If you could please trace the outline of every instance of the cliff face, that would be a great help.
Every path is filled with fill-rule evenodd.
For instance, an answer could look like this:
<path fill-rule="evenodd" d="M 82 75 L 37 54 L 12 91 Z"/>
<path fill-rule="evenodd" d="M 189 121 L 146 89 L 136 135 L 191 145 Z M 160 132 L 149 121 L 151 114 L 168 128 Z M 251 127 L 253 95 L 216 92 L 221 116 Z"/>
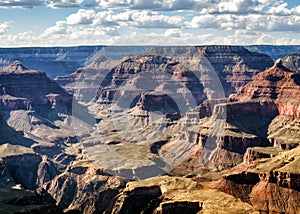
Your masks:
<path fill-rule="evenodd" d="M 190 95 L 181 92 L 182 88 L 186 88 L 194 100 L 197 104 L 201 103 L 206 97 L 203 91 L 203 87 L 198 78 L 193 73 L 182 66 L 179 62 L 166 57 L 145 55 L 146 56 L 141 56 L 125 58 L 122 62 L 110 71 L 104 79 L 98 93 L 98 103 L 103 104 L 110 104 L 113 100 L 122 106 L 122 102 L 123 100 L 132 102 L 132 104 L 123 107 L 131 107 L 135 105 L 136 100 L 141 96 L 141 92 L 150 91 L 158 91 L 164 94 L 175 97 L 174 100 L 179 99 L 183 99 L 185 95 L 188 96 Z M 151 105 L 155 105 L 157 103 L 153 101 Z M 158 102 L 157 105 L 164 105 Z M 160 100 L 164 102 L 164 97 Z M 142 104 L 146 104 L 148 102 L 142 102 Z M 149 109 L 152 107 L 144 107 Z M 140 99 L 144 100 L 145 96 L 144 97 Z"/>
<path fill-rule="evenodd" d="M 300 108 L 300 105 L 298 97 L 300 96 L 300 90 L 299 73 L 290 70 L 283 66 L 282 60 L 277 61 L 273 67 L 257 75 L 254 81 L 248 84 L 237 93 L 237 94 L 230 97 L 231 100 L 242 102 L 266 102 L 270 103 L 268 106 L 273 108 L 276 116 L 276 108 L 278 112 L 277 117 L 273 119 L 268 128 L 268 137 L 272 143 L 273 143 L 277 146 L 284 148 L 295 148 L 292 144 L 297 145 L 299 144 L 299 136 L 298 132 L 299 128 L 298 124 Z"/>
<path fill-rule="evenodd" d="M 282 60 L 284 62 L 282 62 L 284 66 L 292 71 L 298 72 L 299 74 L 300 70 L 300 54 L 293 54 L 285 56 Z"/>
<path fill-rule="evenodd" d="M 107 175 L 103 170 L 96 168 L 93 165 L 81 163 L 79 159 L 70 165 L 64 172 L 57 176 L 52 180 L 42 186 L 38 191 L 43 194 L 47 193 L 54 198 L 58 207 L 70 210 L 78 210 L 82 213 L 103 213 L 109 206 L 125 184 L 125 180 L 121 178 Z"/>
<path fill-rule="evenodd" d="M 237 94 L 231 95 L 228 101 L 207 101 L 200 105 L 197 110 L 187 114 L 187 116 L 191 121 L 196 113 L 198 118 L 212 117 L 205 123 L 205 119 L 201 119 L 199 131 L 200 135 L 194 134 L 197 144 L 195 155 L 200 161 L 205 160 L 211 165 L 221 169 L 232 167 L 242 162 L 244 155 L 248 148 L 255 147 L 264 147 L 273 146 L 287 150 L 295 148 L 299 145 L 299 105 L 300 89 L 298 81 L 298 73 L 291 71 L 283 66 L 281 61 L 277 61 L 274 66 L 258 74 L 255 79 L 240 89 Z M 255 158 L 253 153 L 246 153 L 250 160 Z M 255 153 L 258 157 L 264 155 L 260 153 Z M 217 120 L 223 120 L 223 123 L 216 123 Z M 212 105 L 214 107 L 212 112 Z M 220 128 L 213 128 L 218 126 Z M 217 130 L 216 134 L 214 129 Z"/>
<path fill-rule="evenodd" d="M 12 64 L 0 70 L 1 100 L 1 109 L 4 110 L 37 110 L 40 114 L 45 116 L 50 113 L 51 110 L 56 110 L 63 113 L 64 112 L 66 113 L 71 110 L 72 96 L 69 94 L 62 88 L 48 78 L 45 73 L 28 69 L 23 66 L 20 62 L 17 61 Z"/>
<path fill-rule="evenodd" d="M 17 155 L 5 157 L 1 160 L 0 164 L 1 178 L 1 184 L 7 187 L 11 187 L 15 185 L 21 185 L 22 188 L 26 189 L 35 190 L 39 186 L 48 181 L 54 178 L 58 173 L 58 171 L 55 165 L 45 157 L 43 159 L 40 155 L 34 154 L 20 154 L 22 155 Z"/>
<path fill-rule="evenodd" d="M 299 213 L 299 208 L 297 204 L 300 196 L 299 190 L 299 172 L 296 167 L 299 163 L 299 146 L 298 148 L 283 152 L 275 148 L 265 148 L 267 149 L 257 148 L 249 149 L 245 159 L 244 163 L 233 169 L 229 175 L 225 175 L 220 181 L 218 181 L 215 187 L 223 191 L 240 198 L 245 201 L 252 204 L 258 211 L 268 213 L 272 212 L 279 213 L 283 212 L 288 213 Z M 254 161 L 250 154 L 255 152 L 259 154 Z"/>
<path fill-rule="evenodd" d="M 188 48 L 184 47 L 160 47 L 149 49 L 146 53 L 170 57 L 178 60 L 189 67 L 193 68 L 193 71 L 200 71 L 199 75 L 203 85 L 210 87 L 211 81 L 216 81 L 215 78 L 211 75 L 212 71 L 218 78 L 225 94 L 227 96 L 237 91 L 241 87 L 251 81 L 256 74 L 273 65 L 272 59 L 266 55 L 252 52 L 249 51 L 243 47 L 239 46 L 200 46 L 198 47 L 192 47 Z M 216 89 L 214 89 L 214 90 L 216 94 Z"/>
<path fill-rule="evenodd" d="M 57 214 L 63 214 L 63 211 L 56 206 L 54 201 L 47 197 L 43 197 L 35 193 L 27 191 L 15 189 L 8 189 L 1 187 L 0 188 L 0 196 L 1 194 L 0 203 L 0 212 L 3 213 L 43 213 L 48 214 L 52 213 Z"/>
<path fill-rule="evenodd" d="M 220 192 L 203 189 L 197 186 L 197 182 L 184 178 L 163 176 L 144 180 L 131 182 L 127 183 L 126 187 L 116 199 L 111 209 L 104 213 L 147 213 L 164 214 L 171 213 L 194 214 L 201 212 L 206 213 L 218 213 L 219 211 L 217 207 L 221 206 L 225 213 L 239 213 L 248 212 L 255 213 L 252 207 Z M 214 200 L 214 205 L 210 202 Z M 232 206 L 233 203 L 236 206 Z"/>
<path fill-rule="evenodd" d="M 261 73 L 256 76 L 254 81 L 250 83 L 240 90 L 237 94 L 232 96 L 231 98 L 241 101 L 248 101 L 257 100 L 262 101 L 266 100 L 273 101 L 277 104 L 281 114 L 285 114 L 288 116 L 298 116 L 292 114 L 287 110 L 292 107 L 293 103 L 295 106 L 295 114 L 297 114 L 298 102 L 296 98 L 299 96 L 299 91 L 300 84 L 299 79 L 300 77 L 298 73 L 290 71 L 290 70 L 283 66 L 282 61 L 278 60 L 273 67 Z"/>

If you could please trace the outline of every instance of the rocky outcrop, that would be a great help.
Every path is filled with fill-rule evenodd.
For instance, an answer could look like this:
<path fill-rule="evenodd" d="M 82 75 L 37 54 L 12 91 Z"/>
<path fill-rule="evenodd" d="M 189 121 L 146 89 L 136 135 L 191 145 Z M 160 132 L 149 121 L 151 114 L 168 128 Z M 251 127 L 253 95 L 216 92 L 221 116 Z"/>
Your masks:
<path fill-rule="evenodd" d="M 251 203 L 253 204 L 253 207 L 263 213 L 287 213 L 296 214 L 300 212 L 299 205 L 298 207 L 298 202 L 300 199 L 300 195 L 299 191 L 291 189 L 281 187 L 274 183 L 267 182 L 261 181 L 255 185 L 252 190 L 250 196 Z"/>
<path fill-rule="evenodd" d="M 300 54 L 293 54 L 285 56 L 282 60 L 283 66 L 287 68 L 292 71 L 298 72 L 299 74 L 300 70 Z"/>
<path fill-rule="evenodd" d="M 241 102 L 266 102 L 268 103 L 267 107 L 271 109 L 264 112 L 273 112 L 272 114 L 276 116 L 268 126 L 268 137 L 273 144 L 284 149 L 291 149 L 300 144 L 299 143 L 298 132 L 299 128 L 298 124 L 300 108 L 300 104 L 298 98 L 300 95 L 300 83 L 298 79 L 300 79 L 299 73 L 291 71 L 284 66 L 281 60 L 278 60 L 273 67 L 257 75 L 254 81 L 248 84 L 237 93 L 237 94 L 230 97 L 231 100 Z"/>
<path fill-rule="evenodd" d="M 173 99 L 169 96 L 165 94 L 163 94 L 156 92 L 143 92 L 138 102 L 137 101 L 137 106 L 143 110 L 150 111 L 160 111 L 165 114 L 169 113 L 170 114 L 178 113 L 180 112 L 177 105 Z"/>
<path fill-rule="evenodd" d="M 117 213 L 115 214 L 122 213 L 128 213 L 137 214 L 147 212 L 153 212 L 153 205 L 155 209 L 155 205 L 160 203 L 161 199 L 159 198 L 162 194 L 161 190 L 159 186 L 152 186 L 148 187 L 138 187 L 131 190 L 130 189 L 126 189 L 116 198 L 114 203 L 112 209 L 105 213 Z"/>
<path fill-rule="evenodd" d="M 244 155 L 243 159 L 243 163 L 248 164 L 250 164 L 254 161 L 258 159 L 265 158 L 270 158 L 275 157 L 278 153 L 282 151 L 282 150 L 275 147 L 268 147 L 264 148 L 260 147 L 251 147 L 253 148 L 248 148 Z"/>
<path fill-rule="evenodd" d="M 1 110 L 35 110 L 41 115 L 47 116 L 51 111 L 55 111 L 65 113 L 70 112 L 71 108 L 72 100 L 72 96 L 65 91 L 65 90 L 55 83 L 48 78 L 44 72 L 26 69 L 19 61 L 15 61 L 14 63 L 6 67 L 0 69 L 0 84 L 1 88 L 0 92 L 1 98 Z"/>
<path fill-rule="evenodd" d="M 58 172 L 54 164 L 45 157 L 42 158 L 40 155 L 34 154 L 21 154 L 23 155 L 18 155 L 5 157 L 1 159 L 0 166 L 1 175 L 0 177 L 1 181 L 1 185 L 8 187 L 11 187 L 15 185 L 21 185 L 22 188 L 27 189 L 34 190 L 40 185 L 54 178 L 58 173 Z"/>
<path fill-rule="evenodd" d="M 104 211 L 110 204 L 112 199 L 119 193 L 120 189 L 124 186 L 125 180 L 118 177 L 109 176 L 100 169 L 88 164 L 84 164 L 84 159 L 81 165 L 80 161 L 74 162 L 63 172 L 50 181 L 42 186 L 38 191 L 44 194 L 48 194 L 55 199 L 57 206 L 71 210 L 75 211 L 76 210 L 84 213 L 88 211 L 90 213 L 96 213 L 100 210 Z"/>
<path fill-rule="evenodd" d="M 194 73 L 183 67 L 179 62 L 166 57 L 147 55 L 143 56 L 131 57 L 124 58 L 122 62 L 110 71 L 102 82 L 98 94 L 98 103 L 105 104 L 110 104 L 113 100 L 123 107 L 122 102 L 126 101 L 129 102 L 126 107 L 131 107 L 130 103 L 134 103 L 141 96 L 141 92 L 150 91 L 158 91 L 162 93 L 171 96 L 176 100 L 176 94 L 179 94 L 182 102 L 185 103 L 184 96 L 192 96 L 198 105 L 199 104 L 204 101 L 205 97 L 206 97 L 203 91 L 203 87 L 199 80 Z M 182 88 L 187 88 L 189 92 L 182 93 Z"/>
<path fill-rule="evenodd" d="M 238 173 L 233 172 L 232 174 L 223 176 L 223 178 L 222 178 L 213 185 L 213 187 L 218 189 L 219 190 L 238 198 L 245 202 L 250 203 L 250 196 L 249 196 L 255 184 L 256 184 L 260 181 L 259 176 L 259 175 L 255 173 L 248 172 L 242 171 L 244 172 L 236 172 Z"/>
<path fill-rule="evenodd" d="M 297 213 L 300 211 L 297 204 L 300 196 L 299 189 L 295 191 L 295 188 L 299 188 L 298 184 L 294 183 L 292 185 L 291 181 L 296 183 L 298 179 L 298 175 L 286 173 L 275 172 L 271 172 L 267 174 L 261 173 L 242 172 L 238 174 L 233 174 L 226 176 L 224 176 L 223 180 L 218 183 L 217 187 L 218 189 L 241 199 L 246 202 L 251 204 L 257 210 L 263 213 Z"/>
<path fill-rule="evenodd" d="M 199 75 L 203 85 L 209 89 L 211 86 L 211 82 L 220 82 L 219 89 L 212 85 L 214 93 L 221 93 L 217 90 L 222 90 L 224 95 L 228 96 L 232 93 L 236 92 L 239 88 L 251 81 L 256 74 L 273 65 L 272 59 L 266 55 L 248 51 L 248 50 L 241 46 L 211 45 L 213 46 L 183 47 L 156 47 L 148 50 L 147 53 L 156 55 L 165 56 L 178 60 L 193 71 L 200 74 Z M 218 75 L 215 77 L 212 75 Z"/>
<path fill-rule="evenodd" d="M 0 196 L 1 194 L 0 203 L 0 212 L 3 213 L 40 213 L 51 214 L 49 213 L 58 214 L 63 214 L 63 211 L 56 206 L 55 207 L 55 202 L 50 198 L 44 197 L 33 192 L 26 191 L 24 190 L 12 189 L 8 189 L 1 187 L 0 188 Z"/>
<path fill-rule="evenodd" d="M 230 196 L 218 191 L 205 189 L 200 188 L 195 181 L 185 178 L 164 176 L 162 177 L 157 177 L 139 181 L 129 182 L 126 187 L 122 192 L 115 200 L 114 205 L 121 205 L 119 206 L 113 206 L 114 209 L 119 209 L 115 212 L 109 209 L 106 213 L 132 213 L 146 213 L 165 214 L 172 213 L 176 214 L 187 213 L 195 214 L 201 212 L 206 213 L 218 213 L 219 205 L 223 204 L 222 208 L 225 213 L 237 213 L 250 212 L 255 213 L 253 208 L 248 204 L 243 203 L 238 200 L 233 200 Z M 124 201 L 128 203 L 119 203 Z M 120 198 L 124 199 L 126 200 L 120 200 Z M 122 209 L 123 212 L 118 211 Z"/>
<path fill-rule="evenodd" d="M 299 164 L 299 147 L 298 147 L 289 151 L 278 151 L 278 149 L 270 148 L 255 148 L 251 150 L 260 152 L 261 160 L 257 156 L 255 161 L 251 161 L 250 152 L 250 148 L 244 163 L 232 169 L 230 173 L 219 180 L 215 187 L 219 189 L 242 199 L 253 205 L 258 210 L 263 213 L 299 213 L 298 202 L 300 195 L 300 190 L 299 173 L 296 166 Z"/>
<path fill-rule="evenodd" d="M 169 202 L 161 203 L 160 206 L 152 213 L 157 214 L 165 214 L 169 213 L 176 214 L 197 214 L 202 208 L 202 204 L 197 201 L 171 201 L 173 202 Z"/>
<path fill-rule="evenodd" d="M 283 65 L 281 60 L 278 60 L 273 67 L 261 73 L 256 76 L 254 81 L 248 84 L 243 88 L 235 95 L 231 96 L 231 100 L 246 101 L 251 101 L 255 100 L 264 101 L 270 101 L 275 103 L 278 108 L 279 114 L 284 115 L 295 118 L 295 117 L 299 117 L 299 102 L 297 98 L 300 96 L 300 74 L 291 71 L 285 67 Z"/>

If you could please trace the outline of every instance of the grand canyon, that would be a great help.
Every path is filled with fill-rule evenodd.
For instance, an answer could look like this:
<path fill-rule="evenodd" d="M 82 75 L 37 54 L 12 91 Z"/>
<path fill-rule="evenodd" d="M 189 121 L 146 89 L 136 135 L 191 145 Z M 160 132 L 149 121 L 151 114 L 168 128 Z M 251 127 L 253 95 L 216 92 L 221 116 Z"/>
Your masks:
<path fill-rule="evenodd" d="M 300 214 L 300 173 L 299 169 L 300 157 L 300 46 L 274 46 L 258 45 L 246 46 L 211 45 L 207 46 L 91 46 L 35 48 L 0 48 L 0 213 L 41 213 L 128 214 L 153 213 L 157 214 L 270 213 Z"/>

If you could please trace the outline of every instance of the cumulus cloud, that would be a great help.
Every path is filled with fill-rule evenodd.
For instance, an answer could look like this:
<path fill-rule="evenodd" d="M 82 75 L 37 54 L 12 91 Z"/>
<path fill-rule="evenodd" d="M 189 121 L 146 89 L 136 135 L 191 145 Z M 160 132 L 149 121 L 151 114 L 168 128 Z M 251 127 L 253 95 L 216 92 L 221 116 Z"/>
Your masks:
<path fill-rule="evenodd" d="M 98 4 L 100 7 L 109 8 L 120 8 L 137 9 L 141 9 L 160 10 L 188 10 L 195 9 L 197 4 L 201 2 L 200 0 L 95 0 Z M 208 0 L 203 0 L 206 1 Z"/>
<path fill-rule="evenodd" d="M 273 37 L 274 34 L 286 34 L 287 41 L 293 43 L 300 42 L 295 36 L 300 34 L 300 5 L 292 8 L 283 0 L 5 0 L 0 2 L 0 8 L 18 7 L 25 8 L 33 8 L 44 4 L 52 8 L 81 7 L 74 13 L 69 15 L 52 26 L 47 28 L 41 35 L 34 35 L 29 32 L 13 35 L 7 35 L 10 23 L 8 22 L 0 23 L 0 38 L 6 38 L 2 41 L 8 41 L 12 44 L 18 44 L 27 39 L 33 41 L 57 45 L 62 41 L 73 45 L 78 44 L 108 44 L 120 40 L 125 43 L 132 42 L 132 44 L 146 44 L 141 41 L 148 37 L 151 45 L 156 38 L 158 43 L 164 41 L 168 41 L 168 38 L 174 38 L 189 44 L 242 44 L 246 42 L 255 44 L 260 43 L 267 43 L 274 38 L 274 43 L 279 42 L 284 43 L 282 36 Z"/>
<path fill-rule="evenodd" d="M 180 27 L 182 26 L 182 22 L 184 18 L 181 16 L 171 16 L 163 15 L 157 12 L 141 11 L 143 12 L 136 12 L 132 13 L 132 17 L 131 15 L 132 21 L 128 24 L 134 27 L 143 28 L 173 28 Z"/>
<path fill-rule="evenodd" d="M 54 8 L 60 8 L 73 7 L 77 7 L 85 0 L 44 0 L 44 3 L 48 6 Z"/>
<path fill-rule="evenodd" d="M 115 8 L 138 9 L 144 9 L 166 11 L 188 10 L 195 11 L 200 11 L 203 13 L 242 13 L 261 12 L 265 9 L 269 7 L 274 7 L 284 3 L 284 0 L 93 0 L 102 8 Z"/>
<path fill-rule="evenodd" d="M 90 10 L 80 9 L 75 13 L 70 15 L 66 18 L 65 23 L 71 25 L 91 25 L 98 26 L 96 25 L 109 26 L 122 26 L 140 28 L 180 28 L 183 24 L 184 17 L 176 15 L 177 16 L 168 16 L 160 13 L 156 11 L 138 11 L 134 10 L 121 12 L 117 12 L 110 10 L 102 11 L 97 13 L 95 10 Z"/>
<path fill-rule="evenodd" d="M 293 8 L 289 9 L 288 8 L 288 4 L 286 3 L 282 3 L 284 4 L 281 4 L 275 7 L 271 7 L 267 12 L 267 14 L 270 14 L 280 16 L 296 15 L 300 15 L 300 6 L 297 6 Z"/>
<path fill-rule="evenodd" d="M 72 14 L 66 18 L 66 20 L 67 24 L 92 24 L 94 19 L 96 18 L 96 12 L 93 10 L 89 10 L 80 9 L 77 13 L 73 14 Z"/>
<path fill-rule="evenodd" d="M 54 8 L 76 7 L 78 6 L 86 0 L 4 0 L 0 1 L 0 8 L 33 8 L 37 6 L 44 5 Z M 95 1 L 93 0 L 94 2 L 94 6 L 96 6 Z M 87 1 L 87 5 L 88 3 L 90 1 Z"/>
<path fill-rule="evenodd" d="M 0 1 L 0 8 L 16 8 L 33 8 L 33 7 L 41 5 L 44 1 L 42 0 L 21 0 L 23 1 L 17 0 L 3 0 L 5 1 Z"/>
<path fill-rule="evenodd" d="M 239 16 L 231 14 L 219 14 L 221 15 L 204 14 L 206 15 L 196 16 L 192 18 L 191 22 L 187 23 L 186 24 L 187 27 L 194 28 L 200 28 L 221 29 L 225 30 L 240 29 L 245 29 L 247 24 L 247 20 L 242 16 Z"/>
<path fill-rule="evenodd" d="M 292 15 L 282 18 L 282 16 L 263 14 L 248 14 L 244 15 L 228 14 L 219 14 L 215 15 L 209 14 L 204 14 L 206 15 L 194 16 L 190 22 L 186 22 L 185 25 L 187 28 L 204 29 L 234 30 L 238 30 L 257 31 L 261 32 L 282 31 L 287 31 L 300 32 L 300 15 Z"/>
<path fill-rule="evenodd" d="M 1 23 L 0 26 L 0 35 L 5 34 L 10 27 L 10 26 L 9 22 L 3 22 L 5 23 Z"/>
<path fill-rule="evenodd" d="M 181 30 L 177 29 L 169 29 L 165 31 L 164 35 L 167 37 L 181 37 L 183 33 Z"/>
<path fill-rule="evenodd" d="M 44 31 L 43 36 L 46 37 L 59 34 L 66 34 L 67 32 L 65 26 L 65 22 L 61 21 L 57 22 L 56 23 L 54 26 L 48 28 Z"/>

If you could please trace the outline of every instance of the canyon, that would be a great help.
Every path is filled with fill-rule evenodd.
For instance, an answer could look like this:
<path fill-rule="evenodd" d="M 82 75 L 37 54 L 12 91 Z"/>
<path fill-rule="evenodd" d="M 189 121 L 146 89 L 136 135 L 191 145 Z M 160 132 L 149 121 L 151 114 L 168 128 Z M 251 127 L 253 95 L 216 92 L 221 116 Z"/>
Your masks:
<path fill-rule="evenodd" d="M 0 49 L 1 66 L 0 73 L 0 173 L 0 212 L 10 213 L 130 213 L 299 213 L 298 203 L 300 199 L 299 172 L 298 168 L 300 136 L 300 82 L 298 46 L 285 47 L 269 46 L 237 46 L 215 45 L 216 46 L 174 47 L 129 47 L 105 46 L 50 48 Z M 280 56 L 275 53 L 281 49 Z"/>

